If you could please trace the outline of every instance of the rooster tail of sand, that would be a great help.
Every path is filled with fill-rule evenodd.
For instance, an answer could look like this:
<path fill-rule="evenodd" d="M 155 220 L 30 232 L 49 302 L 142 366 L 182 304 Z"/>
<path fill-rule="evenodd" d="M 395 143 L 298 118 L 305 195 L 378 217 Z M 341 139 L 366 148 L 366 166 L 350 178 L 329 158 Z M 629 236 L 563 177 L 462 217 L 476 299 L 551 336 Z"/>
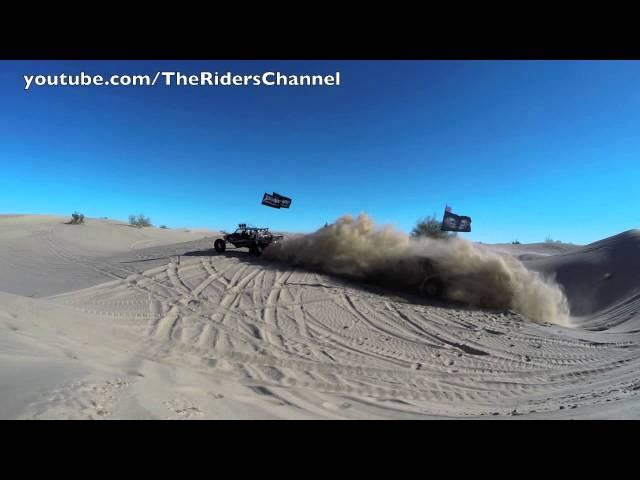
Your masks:
<path fill-rule="evenodd" d="M 313 233 L 286 240 L 277 248 L 271 248 L 264 251 L 267 257 L 293 265 L 309 268 L 333 274 L 365 279 L 371 275 L 386 271 L 392 277 L 407 273 L 406 269 L 420 268 L 420 262 L 399 262 L 398 260 L 415 256 L 424 256 L 436 260 L 445 275 L 456 279 L 447 291 L 448 299 L 482 307 L 512 309 L 535 321 L 543 323 L 547 322 L 568 326 L 569 308 L 567 300 L 560 286 L 552 279 L 526 269 L 522 263 L 511 256 L 496 253 L 463 239 L 455 237 L 443 240 L 425 238 L 415 239 L 391 227 L 377 227 L 372 219 L 364 213 L 356 217 L 347 215 Z"/>

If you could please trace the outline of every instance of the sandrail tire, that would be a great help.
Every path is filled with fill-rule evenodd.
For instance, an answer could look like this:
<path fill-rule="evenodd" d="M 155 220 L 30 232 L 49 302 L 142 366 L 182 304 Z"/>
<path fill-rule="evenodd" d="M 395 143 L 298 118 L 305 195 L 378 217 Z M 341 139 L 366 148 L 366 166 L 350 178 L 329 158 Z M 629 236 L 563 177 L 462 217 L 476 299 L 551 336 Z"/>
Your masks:
<path fill-rule="evenodd" d="M 225 241 L 221 239 L 217 239 L 214 243 L 214 247 L 217 252 L 220 253 L 224 252 L 226 249 L 226 243 Z"/>
<path fill-rule="evenodd" d="M 425 281 L 422 286 L 422 294 L 429 298 L 442 298 L 444 291 L 444 284 L 440 279 L 436 278 L 430 278 Z"/>

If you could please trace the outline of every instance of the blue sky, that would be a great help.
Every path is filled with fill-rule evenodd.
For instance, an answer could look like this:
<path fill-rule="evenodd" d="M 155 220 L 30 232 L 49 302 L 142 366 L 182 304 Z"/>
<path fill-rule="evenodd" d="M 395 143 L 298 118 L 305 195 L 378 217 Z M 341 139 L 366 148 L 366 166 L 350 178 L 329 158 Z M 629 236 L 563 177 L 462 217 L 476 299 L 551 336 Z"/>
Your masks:
<path fill-rule="evenodd" d="M 473 232 L 462 236 L 482 242 L 543 241 L 546 237 L 584 244 L 640 225 L 640 62 L 602 61 L 240 61 L 1 61 L 0 70 L 0 213 L 52 213 L 66 215 L 77 209 L 88 216 L 126 219 L 130 213 L 145 213 L 157 225 L 230 229 L 240 222 L 269 226 L 276 230 L 311 231 L 345 213 L 367 212 L 380 224 L 390 224 L 408 232 L 419 217 L 442 212 L 446 203 L 457 213 L 471 216 Z M 341 71 L 341 87 L 34 87 L 25 92 L 23 74 L 89 73 L 94 74 L 154 74 L 158 69 L 191 73 L 209 71 L 259 74 L 265 71 L 325 74 Z M 275 191 L 294 198 L 290 210 L 271 209 L 260 204 L 263 193 Z"/>

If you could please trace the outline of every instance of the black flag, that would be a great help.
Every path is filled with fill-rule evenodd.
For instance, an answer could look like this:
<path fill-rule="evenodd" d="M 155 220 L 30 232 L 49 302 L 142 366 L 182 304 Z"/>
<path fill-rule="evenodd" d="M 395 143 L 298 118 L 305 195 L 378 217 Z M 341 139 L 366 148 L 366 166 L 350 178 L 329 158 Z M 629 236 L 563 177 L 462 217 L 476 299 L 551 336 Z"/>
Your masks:
<path fill-rule="evenodd" d="M 280 201 L 280 207 L 283 208 L 289 208 L 291 204 L 292 200 L 293 199 L 278 194 L 278 193 L 273 192 L 273 197 L 274 197 Z"/>
<path fill-rule="evenodd" d="M 454 214 L 449 210 L 451 209 L 446 209 L 444 215 L 441 228 L 442 231 L 465 232 L 471 232 L 471 218 L 467 216 L 462 216 Z"/>
<path fill-rule="evenodd" d="M 263 197 L 262 204 L 268 206 L 275 208 L 281 208 L 281 203 L 279 199 L 274 196 L 267 193 L 265 193 Z"/>

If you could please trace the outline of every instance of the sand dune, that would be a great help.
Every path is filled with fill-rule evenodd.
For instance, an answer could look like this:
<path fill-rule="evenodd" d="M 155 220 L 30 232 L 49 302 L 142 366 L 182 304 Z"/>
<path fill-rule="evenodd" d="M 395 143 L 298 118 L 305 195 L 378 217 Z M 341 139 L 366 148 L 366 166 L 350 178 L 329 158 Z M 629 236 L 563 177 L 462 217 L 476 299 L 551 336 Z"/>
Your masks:
<path fill-rule="evenodd" d="M 637 275 L 638 231 L 628 232 L 603 241 L 524 263 L 542 272 L 556 275 L 574 309 L 581 308 L 572 328 L 536 322 L 517 312 L 428 303 L 417 297 L 364 286 L 358 282 L 249 256 L 240 250 L 215 255 L 211 239 L 192 233 L 133 229 L 112 222 L 93 220 L 80 235 L 50 217 L 0 217 L 0 291 L 0 316 L 0 418 L 339 418 L 640 418 L 639 336 L 629 326 L 638 321 L 636 305 L 640 283 Z M 573 304 L 586 293 L 593 302 Z M 608 281 L 599 281 L 606 272 L 613 275 Z"/>
<path fill-rule="evenodd" d="M 66 225 L 68 217 L 25 215 L 0 216 L 0 291 L 33 297 L 39 297 L 93 285 L 121 276 L 122 271 L 109 267 L 114 263 L 108 260 L 115 255 L 129 254 L 136 259 L 134 253 L 157 246 L 196 240 L 217 233 L 203 230 L 186 231 L 182 229 L 134 228 L 123 222 L 107 220 L 85 219 L 85 225 Z"/>
<path fill-rule="evenodd" d="M 579 245 L 550 242 L 540 242 L 542 243 L 522 244 L 497 244 L 483 245 L 494 251 L 509 254 L 522 261 L 547 257 L 569 252 L 581 247 Z"/>
<path fill-rule="evenodd" d="M 569 301 L 575 324 L 584 328 L 609 329 L 615 327 L 619 331 L 640 330 L 640 230 L 630 230 L 620 234 L 559 255 L 528 261 L 527 265 L 531 268 L 549 274 L 553 274 L 559 283 L 563 286 Z"/>

